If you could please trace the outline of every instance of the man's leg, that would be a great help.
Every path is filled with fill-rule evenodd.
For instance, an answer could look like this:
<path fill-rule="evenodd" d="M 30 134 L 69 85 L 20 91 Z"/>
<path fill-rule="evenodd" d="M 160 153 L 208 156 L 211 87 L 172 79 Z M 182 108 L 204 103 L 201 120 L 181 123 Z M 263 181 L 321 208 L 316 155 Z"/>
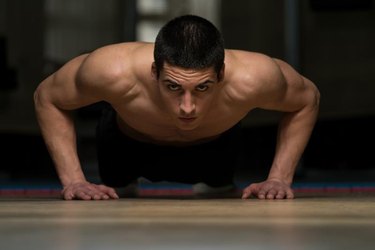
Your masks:
<path fill-rule="evenodd" d="M 204 181 L 196 184 L 193 187 L 194 194 L 201 196 L 231 195 L 235 194 L 236 188 L 234 181 L 235 172 L 238 166 L 240 154 L 242 153 L 242 143 L 241 124 L 237 124 L 223 134 L 216 140 L 210 143 L 206 151 L 208 156 L 201 162 L 205 167 L 202 168 L 204 176 Z"/>
<path fill-rule="evenodd" d="M 131 150 L 135 150 L 132 146 L 130 141 L 119 131 L 116 120 L 116 112 L 110 107 L 106 107 L 103 112 L 97 127 L 97 150 L 99 173 L 104 184 L 115 188 L 123 188 L 133 184 L 133 190 L 135 182 L 139 176 L 137 169 L 137 166 L 133 165 L 136 159 L 131 159 L 135 155 Z"/>

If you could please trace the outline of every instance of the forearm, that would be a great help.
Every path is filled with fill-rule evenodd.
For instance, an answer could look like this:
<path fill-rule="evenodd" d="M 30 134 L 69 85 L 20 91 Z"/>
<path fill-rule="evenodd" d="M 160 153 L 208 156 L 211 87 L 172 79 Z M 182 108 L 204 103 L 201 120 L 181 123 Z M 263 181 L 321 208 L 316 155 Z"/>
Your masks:
<path fill-rule="evenodd" d="M 282 119 L 279 126 L 274 160 L 269 174 L 268 179 L 275 179 L 280 180 L 289 185 L 292 183 L 295 169 L 306 146 L 308 142 L 315 124 L 318 112 L 318 104 L 313 106 L 307 106 L 298 112 L 286 113 Z"/>
<path fill-rule="evenodd" d="M 76 138 L 73 120 L 70 113 L 57 108 L 57 107 L 52 104 L 42 100 L 38 95 L 35 95 L 35 109 L 39 125 L 48 150 L 54 163 L 56 170 L 61 182 L 64 187 L 72 183 L 81 182 L 86 181 L 80 165 L 76 147 Z"/>

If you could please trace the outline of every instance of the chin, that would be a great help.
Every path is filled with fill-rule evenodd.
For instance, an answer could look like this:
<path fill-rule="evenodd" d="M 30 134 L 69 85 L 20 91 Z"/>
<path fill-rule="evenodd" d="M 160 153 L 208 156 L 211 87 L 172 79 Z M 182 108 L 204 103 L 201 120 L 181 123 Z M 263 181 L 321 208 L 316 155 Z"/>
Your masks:
<path fill-rule="evenodd" d="M 199 125 L 200 124 L 196 121 L 187 123 L 188 122 L 185 122 L 178 120 L 176 125 L 178 128 L 178 129 L 186 131 L 192 130 L 196 129 Z"/>
<path fill-rule="evenodd" d="M 190 131 L 194 130 L 197 126 L 178 126 L 178 130 L 179 129 L 182 131 Z"/>

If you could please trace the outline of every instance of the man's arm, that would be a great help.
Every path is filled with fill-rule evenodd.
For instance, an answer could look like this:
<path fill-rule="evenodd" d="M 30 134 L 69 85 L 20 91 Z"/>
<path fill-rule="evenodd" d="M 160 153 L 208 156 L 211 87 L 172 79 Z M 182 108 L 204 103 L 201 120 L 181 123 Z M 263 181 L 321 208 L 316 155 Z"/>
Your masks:
<path fill-rule="evenodd" d="M 252 195 L 262 199 L 274 199 L 293 198 L 294 196 L 291 186 L 293 179 L 295 169 L 306 146 L 310 137 L 317 118 L 319 106 L 319 101 L 320 95 L 318 90 L 312 82 L 299 74 L 290 66 L 281 60 L 275 60 L 277 68 L 269 75 L 268 81 L 270 81 L 271 91 L 267 94 L 267 89 L 263 92 L 268 96 L 263 98 L 259 107 L 267 109 L 285 112 L 279 125 L 275 155 L 267 180 L 263 182 L 253 184 L 246 188 L 243 193 L 243 198 L 247 198 Z"/>
<path fill-rule="evenodd" d="M 100 199 L 119 198 L 113 189 L 102 185 L 97 185 L 87 182 L 81 167 L 76 147 L 76 136 L 71 111 L 78 108 L 103 100 L 95 89 L 99 86 L 92 86 L 86 81 L 86 77 L 90 70 L 95 74 L 95 65 L 85 65 L 88 55 L 82 55 L 70 61 L 55 73 L 47 78 L 39 85 L 34 94 L 35 110 L 41 131 L 50 154 L 54 162 L 58 175 L 63 186 L 62 194 L 64 199 Z"/>

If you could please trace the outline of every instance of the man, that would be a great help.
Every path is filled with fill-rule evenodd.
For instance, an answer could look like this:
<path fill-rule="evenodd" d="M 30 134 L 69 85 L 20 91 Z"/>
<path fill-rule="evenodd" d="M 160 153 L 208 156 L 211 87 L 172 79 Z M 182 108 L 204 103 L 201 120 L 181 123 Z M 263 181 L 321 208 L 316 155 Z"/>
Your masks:
<path fill-rule="evenodd" d="M 294 198 L 291 186 L 295 168 L 309 139 L 318 114 L 319 92 L 312 82 L 299 74 L 285 62 L 257 53 L 235 50 L 225 50 L 220 32 L 209 22 L 201 17 L 186 15 L 171 20 L 160 31 L 154 44 L 141 42 L 114 44 L 100 48 L 90 53 L 74 58 L 40 84 L 34 95 L 36 112 L 40 127 L 63 187 L 62 195 L 65 200 L 76 199 L 92 200 L 119 198 L 113 187 L 124 187 L 142 175 L 154 182 L 163 180 L 190 183 L 202 182 L 213 188 L 232 184 L 233 172 L 233 159 L 237 156 L 239 142 L 238 123 L 254 108 L 280 111 L 285 113 L 280 123 L 275 156 L 268 177 L 264 182 L 252 184 L 243 190 L 242 198 L 253 196 L 263 199 L 273 199 Z M 76 138 L 71 111 L 101 101 L 108 103 L 108 107 L 104 112 L 97 129 L 98 145 L 98 159 L 100 175 L 105 185 L 96 185 L 87 181 L 82 171 L 76 148 Z"/>

